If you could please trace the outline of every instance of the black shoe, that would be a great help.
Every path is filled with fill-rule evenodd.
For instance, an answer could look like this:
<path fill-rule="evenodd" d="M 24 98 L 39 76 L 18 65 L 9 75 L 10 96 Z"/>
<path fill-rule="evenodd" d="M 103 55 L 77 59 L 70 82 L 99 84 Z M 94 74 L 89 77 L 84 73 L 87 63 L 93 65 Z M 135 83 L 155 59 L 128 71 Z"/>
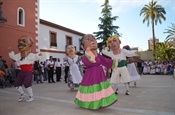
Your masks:
<path fill-rule="evenodd" d="M 137 84 L 135 83 L 137 82 L 134 82 L 134 86 L 135 88 Z"/>
<path fill-rule="evenodd" d="M 115 94 L 118 94 L 119 92 L 118 87 L 115 92 Z"/>
<path fill-rule="evenodd" d="M 128 86 L 130 86 L 130 82 L 128 82 Z"/>
<path fill-rule="evenodd" d="M 129 91 L 127 89 L 125 94 L 128 95 L 129 95 Z"/>

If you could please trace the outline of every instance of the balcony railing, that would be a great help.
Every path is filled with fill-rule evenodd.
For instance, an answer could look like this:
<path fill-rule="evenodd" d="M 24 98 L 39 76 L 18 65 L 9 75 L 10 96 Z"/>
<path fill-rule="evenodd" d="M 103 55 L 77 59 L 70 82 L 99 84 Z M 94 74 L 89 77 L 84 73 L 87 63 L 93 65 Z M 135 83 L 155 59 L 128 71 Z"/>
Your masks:
<path fill-rule="evenodd" d="M 57 47 L 57 43 L 53 42 L 51 42 L 50 45 L 52 47 Z"/>

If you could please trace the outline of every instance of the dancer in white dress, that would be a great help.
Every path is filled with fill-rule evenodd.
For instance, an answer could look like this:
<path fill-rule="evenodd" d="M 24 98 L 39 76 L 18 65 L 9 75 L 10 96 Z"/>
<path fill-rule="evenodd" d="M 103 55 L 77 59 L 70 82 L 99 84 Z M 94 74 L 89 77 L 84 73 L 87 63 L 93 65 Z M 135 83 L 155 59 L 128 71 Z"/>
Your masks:
<path fill-rule="evenodd" d="M 76 55 L 75 47 L 71 45 L 68 45 L 66 48 L 67 57 L 65 59 L 69 65 L 69 71 L 70 73 L 68 79 L 68 85 L 71 89 L 71 90 L 75 88 L 76 87 L 78 87 L 82 80 L 82 76 L 80 70 L 79 65 L 78 65 L 80 61 L 80 59 L 78 55 Z"/>
<path fill-rule="evenodd" d="M 140 75 L 139 75 L 134 62 L 139 62 L 140 61 L 141 62 L 143 60 L 136 58 L 132 57 L 128 57 L 126 63 L 127 63 L 127 67 L 129 74 L 131 78 L 131 82 L 135 82 L 134 83 L 135 88 L 137 84 L 136 82 L 140 79 L 141 79 Z M 122 47 L 127 50 L 131 50 L 131 49 L 127 44 L 126 46 Z M 127 83 L 130 85 L 130 82 Z"/>

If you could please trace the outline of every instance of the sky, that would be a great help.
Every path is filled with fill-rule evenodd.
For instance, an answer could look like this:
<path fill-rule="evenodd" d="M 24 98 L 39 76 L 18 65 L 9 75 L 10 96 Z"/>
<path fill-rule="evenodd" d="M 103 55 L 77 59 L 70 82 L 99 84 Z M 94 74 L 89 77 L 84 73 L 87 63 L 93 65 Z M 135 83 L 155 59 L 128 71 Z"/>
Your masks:
<path fill-rule="evenodd" d="M 102 17 L 101 10 L 101 5 L 104 4 L 105 0 L 38 0 L 40 1 L 39 5 L 40 9 L 39 14 L 40 19 L 44 19 L 45 20 L 77 31 L 86 34 L 93 34 L 93 32 L 98 32 L 99 30 L 98 26 L 101 22 L 100 23 L 99 17 Z M 131 47 L 138 47 L 142 49 L 143 51 L 148 49 L 148 40 L 153 37 L 152 36 L 152 32 L 151 25 L 147 26 L 147 22 L 143 24 L 143 16 L 144 15 L 140 16 L 140 11 L 144 6 L 144 5 L 148 4 L 151 0 L 109 0 L 109 3 L 112 7 L 112 16 L 118 16 L 117 20 L 113 21 L 113 25 L 121 27 L 117 30 L 117 31 L 123 35 L 120 38 L 122 43 L 121 44 L 121 48 L 125 45 L 129 45 Z M 159 42 L 163 42 L 167 36 L 169 34 L 165 34 L 167 28 L 168 29 L 172 26 L 171 23 L 175 24 L 175 0 L 157 0 L 157 4 L 160 5 L 165 8 L 166 13 L 165 18 L 166 16 L 166 21 L 162 20 L 162 24 L 158 23 L 155 27 L 155 35 L 159 40 Z"/>

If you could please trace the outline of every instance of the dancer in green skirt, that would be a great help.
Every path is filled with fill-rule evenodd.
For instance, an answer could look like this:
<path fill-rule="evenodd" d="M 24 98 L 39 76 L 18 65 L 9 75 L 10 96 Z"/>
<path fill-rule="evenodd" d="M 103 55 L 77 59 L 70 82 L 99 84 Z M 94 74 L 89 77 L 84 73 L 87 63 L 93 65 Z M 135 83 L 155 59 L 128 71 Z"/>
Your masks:
<path fill-rule="evenodd" d="M 90 48 L 90 50 L 93 54 L 95 56 L 95 60 L 93 63 L 90 59 L 91 55 L 87 56 L 88 54 L 82 57 L 82 61 L 86 67 L 86 68 L 82 81 L 79 86 L 78 91 L 74 100 L 75 104 L 83 108 L 95 110 L 105 108 L 115 103 L 117 100 L 118 99 L 109 83 L 105 74 L 102 66 L 106 66 L 104 67 L 115 69 L 116 66 L 117 68 L 118 63 L 116 60 L 108 59 L 97 53 L 97 42 L 93 35 L 89 34 L 86 35 L 82 37 L 82 46 L 85 51 L 88 48 Z"/>

